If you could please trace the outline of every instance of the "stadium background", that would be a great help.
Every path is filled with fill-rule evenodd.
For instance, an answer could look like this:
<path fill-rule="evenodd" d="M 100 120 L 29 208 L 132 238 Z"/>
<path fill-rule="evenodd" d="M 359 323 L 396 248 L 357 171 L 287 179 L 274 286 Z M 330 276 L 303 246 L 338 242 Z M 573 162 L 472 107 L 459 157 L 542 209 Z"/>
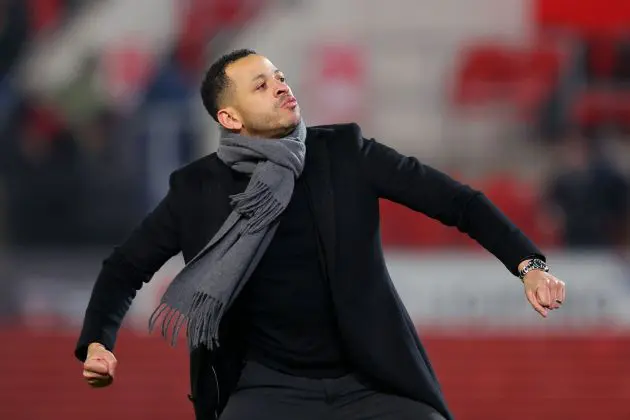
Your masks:
<path fill-rule="evenodd" d="M 630 3 L 624 0 L 313 0 L 4 0 L 0 5 L 0 416 L 1 420 L 148 419 L 191 418 L 185 345 L 172 349 L 146 333 L 146 320 L 165 285 L 182 266 L 179 257 L 170 261 L 139 295 L 128 316 L 116 352 L 120 362 L 115 386 L 92 391 L 81 380 L 81 365 L 71 355 L 88 297 L 102 260 L 164 193 L 171 170 L 216 148 L 217 131 L 203 111 L 197 92 L 204 67 L 222 52 L 239 47 L 256 48 L 286 72 L 310 124 L 357 120 L 367 136 L 372 136 L 480 188 L 548 253 L 555 274 L 569 284 L 565 308 L 543 321 L 528 307 L 519 282 L 500 263 L 460 234 L 392 203 L 382 202 L 382 232 L 391 274 L 429 351 L 454 414 L 461 420 L 522 419 L 630 419 L 630 274 L 628 185 L 630 162 Z"/>

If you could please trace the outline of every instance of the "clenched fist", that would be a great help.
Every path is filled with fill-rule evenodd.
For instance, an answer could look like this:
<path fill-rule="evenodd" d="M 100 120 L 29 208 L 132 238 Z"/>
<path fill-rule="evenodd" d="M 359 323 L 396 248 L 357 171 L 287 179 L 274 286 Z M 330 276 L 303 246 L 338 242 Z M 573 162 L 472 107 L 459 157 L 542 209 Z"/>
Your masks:
<path fill-rule="evenodd" d="M 539 270 L 533 270 L 528 272 L 522 280 L 526 297 L 529 302 L 536 311 L 543 317 L 547 317 L 549 310 L 559 309 L 565 301 L 566 293 L 565 283 L 547 272 Z M 522 262 L 519 266 L 519 271 L 521 271 L 528 261 Z"/>
<path fill-rule="evenodd" d="M 90 386 L 97 388 L 108 386 L 113 382 L 117 361 L 112 352 L 108 351 L 104 346 L 98 343 L 93 343 L 89 345 L 86 359 L 83 366 L 83 376 Z"/>

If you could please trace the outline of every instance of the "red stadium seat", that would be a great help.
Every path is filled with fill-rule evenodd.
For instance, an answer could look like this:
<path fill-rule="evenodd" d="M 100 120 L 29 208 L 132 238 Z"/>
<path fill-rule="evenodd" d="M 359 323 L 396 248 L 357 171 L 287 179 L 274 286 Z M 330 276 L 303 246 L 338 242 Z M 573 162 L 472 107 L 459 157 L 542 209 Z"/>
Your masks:
<path fill-rule="evenodd" d="M 579 95 L 573 108 L 573 116 L 579 125 L 585 127 L 590 127 L 605 124 L 613 124 L 626 128 L 630 127 L 630 92 L 615 90 L 605 90 L 593 89 Z"/>
<path fill-rule="evenodd" d="M 220 30 L 243 24 L 253 17 L 265 4 L 264 0 L 253 1 L 239 0 L 192 0 L 187 3 L 182 3 L 183 10 L 181 14 L 182 22 L 180 26 L 182 30 L 178 42 L 178 56 L 186 68 L 194 72 L 203 69 L 204 64 L 202 59 L 209 39 L 215 36 Z"/>
<path fill-rule="evenodd" d="M 462 62 L 457 77 L 454 98 L 455 105 L 463 108 L 496 103 L 508 103 L 513 105 L 520 113 L 523 118 L 528 118 L 533 110 L 537 108 L 550 91 L 557 77 L 561 63 L 561 56 L 551 42 L 521 47 L 504 45 L 499 43 L 489 43 L 472 45 L 463 52 Z"/>
<path fill-rule="evenodd" d="M 457 104 L 465 106 L 478 104 L 501 99 L 505 93 L 504 89 L 514 78 L 517 71 L 509 53 L 500 46 L 487 44 L 472 47 L 465 51 L 459 74 L 455 100 Z"/>
<path fill-rule="evenodd" d="M 28 4 L 29 8 L 30 18 L 31 23 L 30 24 L 32 31 L 35 33 L 42 31 L 53 29 L 60 23 L 63 13 L 65 12 L 63 2 L 60 0 L 29 0 Z"/>
<path fill-rule="evenodd" d="M 588 64 L 596 78 L 606 79 L 612 76 L 616 63 L 616 43 L 622 37 L 614 32 L 603 31 L 596 34 L 586 35 L 586 42 L 589 48 L 589 60 Z"/>

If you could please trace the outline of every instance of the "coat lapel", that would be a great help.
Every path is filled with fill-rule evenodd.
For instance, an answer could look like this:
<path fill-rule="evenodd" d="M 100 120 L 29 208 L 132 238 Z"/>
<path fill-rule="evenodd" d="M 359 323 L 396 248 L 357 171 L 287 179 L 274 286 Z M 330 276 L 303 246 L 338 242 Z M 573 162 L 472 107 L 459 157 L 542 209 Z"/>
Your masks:
<path fill-rule="evenodd" d="M 242 192 L 247 186 L 249 179 L 247 176 L 233 171 L 219 159 L 215 154 L 209 168 L 212 174 L 203 180 L 203 193 L 205 202 L 203 207 L 205 216 L 201 219 L 205 222 L 203 232 L 203 246 L 207 243 L 221 227 L 232 211 L 232 207 L 230 203 L 230 196 Z"/>
<path fill-rule="evenodd" d="M 323 251 L 326 264 L 326 269 L 329 279 L 333 278 L 336 250 L 336 232 L 333 187 L 331 177 L 331 169 L 329 152 L 327 143 L 320 133 L 311 131 L 307 137 L 306 142 L 307 148 L 305 169 L 303 174 L 309 194 L 309 203 L 314 215 L 316 228 L 323 246 Z"/>

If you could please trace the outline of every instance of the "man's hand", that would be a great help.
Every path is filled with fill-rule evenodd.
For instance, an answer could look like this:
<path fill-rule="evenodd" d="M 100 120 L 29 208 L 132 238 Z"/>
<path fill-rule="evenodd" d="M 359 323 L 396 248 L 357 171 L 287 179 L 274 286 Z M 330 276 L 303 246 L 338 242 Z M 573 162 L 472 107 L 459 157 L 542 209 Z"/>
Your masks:
<path fill-rule="evenodd" d="M 544 317 L 547 317 L 548 311 L 560 308 L 565 300 L 565 283 L 550 274 L 540 270 L 532 270 L 527 273 L 523 279 L 524 288 L 527 299 L 534 309 Z M 520 265 L 523 267 L 527 260 Z"/>
<path fill-rule="evenodd" d="M 83 376 L 90 386 L 97 388 L 108 386 L 113 382 L 117 361 L 113 354 L 109 351 L 100 343 L 91 343 L 88 348 L 87 356 L 83 366 Z"/>

